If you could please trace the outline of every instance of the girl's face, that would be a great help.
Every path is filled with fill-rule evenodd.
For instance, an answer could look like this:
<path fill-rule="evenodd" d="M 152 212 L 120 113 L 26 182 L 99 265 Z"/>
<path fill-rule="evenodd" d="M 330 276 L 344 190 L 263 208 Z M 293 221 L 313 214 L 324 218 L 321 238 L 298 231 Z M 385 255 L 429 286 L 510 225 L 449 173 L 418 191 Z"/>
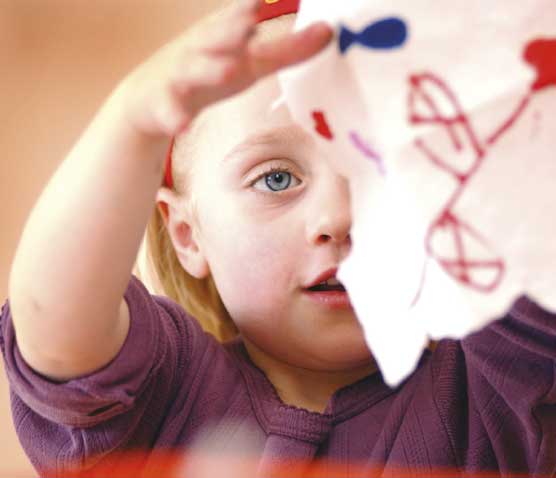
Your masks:
<path fill-rule="evenodd" d="M 206 263 L 224 303 L 243 337 L 271 356 L 289 364 L 315 370 L 343 370 L 368 362 L 370 357 L 362 332 L 345 292 L 312 293 L 307 290 L 325 272 L 336 269 L 350 251 L 350 209 L 348 185 L 320 154 L 310 136 L 294 123 L 284 106 L 270 113 L 270 106 L 281 94 L 275 76 L 260 82 L 246 92 L 213 107 L 207 113 L 206 123 L 199 134 L 189 180 L 194 199 L 196 219 L 191 223 L 198 253 Z"/>

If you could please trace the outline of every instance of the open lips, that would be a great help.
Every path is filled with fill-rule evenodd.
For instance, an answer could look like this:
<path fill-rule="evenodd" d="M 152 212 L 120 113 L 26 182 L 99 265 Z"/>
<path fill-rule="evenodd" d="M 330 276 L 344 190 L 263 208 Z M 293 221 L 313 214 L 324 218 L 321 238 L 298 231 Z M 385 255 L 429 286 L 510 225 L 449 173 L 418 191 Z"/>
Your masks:
<path fill-rule="evenodd" d="M 320 274 L 311 282 L 305 285 L 304 288 L 305 290 L 316 291 L 325 291 L 330 290 L 339 291 L 345 291 L 345 289 L 341 283 L 336 277 L 338 269 L 336 268 L 332 268 L 326 270 Z"/>
<path fill-rule="evenodd" d="M 316 285 L 308 288 L 308 290 L 313 291 L 345 291 L 345 289 L 341 282 L 334 278 L 333 278 L 323 281 Z"/>
<path fill-rule="evenodd" d="M 327 309 L 348 309 L 352 308 L 351 302 L 344 286 L 336 277 L 337 269 L 329 269 L 321 274 L 314 280 L 304 287 L 304 293 L 311 302 Z"/>

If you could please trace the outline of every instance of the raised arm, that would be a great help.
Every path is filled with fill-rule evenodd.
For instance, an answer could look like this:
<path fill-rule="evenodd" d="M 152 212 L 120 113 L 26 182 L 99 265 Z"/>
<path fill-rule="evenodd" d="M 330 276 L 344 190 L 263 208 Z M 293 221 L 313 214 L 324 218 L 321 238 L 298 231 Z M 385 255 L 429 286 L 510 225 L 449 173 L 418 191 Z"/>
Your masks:
<path fill-rule="evenodd" d="M 18 246 L 9 279 L 9 296 L 18 346 L 23 357 L 32 368 L 51 379 L 66 380 L 98 370 L 114 358 L 125 341 L 129 326 L 129 314 L 123 295 L 128 283 L 146 224 L 154 206 L 156 191 L 161 182 L 163 162 L 170 137 L 186 130 L 191 121 L 203 107 L 243 90 L 263 76 L 312 56 L 327 44 L 332 34 L 327 26 L 320 25 L 267 44 L 258 43 L 254 35 L 257 0 L 248 0 L 212 17 L 167 45 L 123 80 L 108 99 L 46 186 L 28 219 Z"/>

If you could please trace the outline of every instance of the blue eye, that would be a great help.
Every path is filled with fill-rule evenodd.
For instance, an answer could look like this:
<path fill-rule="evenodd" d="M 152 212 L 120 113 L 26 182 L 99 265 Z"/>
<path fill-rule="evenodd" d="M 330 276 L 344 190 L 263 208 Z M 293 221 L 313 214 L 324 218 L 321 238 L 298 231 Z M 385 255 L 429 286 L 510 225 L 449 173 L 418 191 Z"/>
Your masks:
<path fill-rule="evenodd" d="M 295 186 L 301 182 L 294 175 L 286 170 L 280 169 L 274 169 L 260 176 L 254 181 L 253 186 L 257 189 L 265 191 L 279 192 L 284 191 L 292 186 L 292 183 Z"/>
<path fill-rule="evenodd" d="M 287 189 L 290 185 L 292 181 L 292 177 L 290 173 L 286 172 L 273 172 L 273 173 L 265 175 L 265 181 L 268 187 L 273 191 L 281 191 Z"/>

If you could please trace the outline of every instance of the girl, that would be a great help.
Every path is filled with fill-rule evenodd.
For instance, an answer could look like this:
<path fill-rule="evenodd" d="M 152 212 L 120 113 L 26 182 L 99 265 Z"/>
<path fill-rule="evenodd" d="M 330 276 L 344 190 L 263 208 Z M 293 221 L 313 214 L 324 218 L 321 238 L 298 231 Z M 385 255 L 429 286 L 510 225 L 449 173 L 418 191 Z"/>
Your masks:
<path fill-rule="evenodd" d="M 270 105 L 280 94 L 274 71 L 314 56 L 331 40 L 330 28 L 319 24 L 296 34 L 290 32 L 297 1 L 237 3 L 170 43 L 121 82 L 58 170 L 32 212 L 19 245 L 10 276 L 10 299 L 1 311 L 1 345 L 11 386 L 14 421 L 23 445 L 40 474 L 51 476 L 75 476 L 76 468 L 93 476 L 106 476 L 107 464 L 113 472 L 122 451 L 141 451 L 135 471 L 154 473 L 157 454 L 168 449 L 190 450 L 202 432 L 219 436 L 217 452 L 225 451 L 246 435 L 260 475 L 301 476 L 317 461 L 325 464 L 325 475 L 353 476 L 363 469 L 390 476 L 404 470 L 419 475 L 441 469 L 460 474 L 487 471 L 547 474 L 555 471 L 556 388 L 554 382 L 556 351 L 554 318 L 523 297 L 508 317 L 461 341 L 446 340 L 424 354 L 417 371 L 397 389 L 388 389 L 377 371 L 343 287 L 335 278 L 335 270 L 351 248 L 348 185 L 317 153 L 316 145 L 291 119 L 284 107 L 269 114 Z M 131 272 L 153 203 L 157 205 L 148 233 L 155 273 L 169 298 L 151 294 Z M 165 153 L 170 137 L 178 137 L 161 187 Z"/>

